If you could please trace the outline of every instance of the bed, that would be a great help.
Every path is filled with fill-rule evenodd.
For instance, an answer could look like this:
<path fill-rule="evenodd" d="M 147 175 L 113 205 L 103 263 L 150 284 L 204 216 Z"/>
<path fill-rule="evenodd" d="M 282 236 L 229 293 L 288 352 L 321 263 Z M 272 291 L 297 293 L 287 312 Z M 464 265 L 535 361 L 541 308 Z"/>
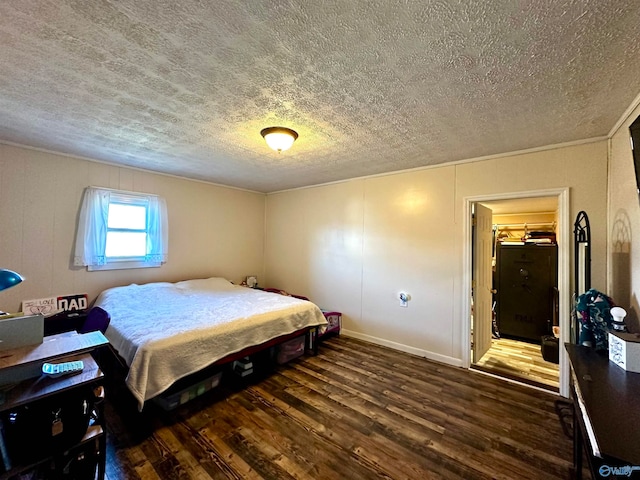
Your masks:
<path fill-rule="evenodd" d="M 269 344 L 298 332 L 304 332 L 312 328 L 326 326 L 327 322 L 320 309 L 310 301 L 235 285 L 222 278 L 213 278 L 190 280 L 174 283 L 163 282 L 110 288 L 100 294 L 93 305 L 107 311 L 111 319 L 105 334 L 113 348 L 129 368 L 125 382 L 141 409 L 146 401 L 162 393 L 178 380 L 253 347 Z"/>

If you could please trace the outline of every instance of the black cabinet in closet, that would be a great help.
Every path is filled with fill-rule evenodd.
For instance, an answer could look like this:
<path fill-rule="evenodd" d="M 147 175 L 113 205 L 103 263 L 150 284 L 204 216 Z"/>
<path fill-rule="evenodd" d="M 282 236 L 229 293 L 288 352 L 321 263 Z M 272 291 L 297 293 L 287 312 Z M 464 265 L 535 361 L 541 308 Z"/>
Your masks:
<path fill-rule="evenodd" d="M 550 334 L 554 320 L 557 285 L 557 246 L 553 244 L 530 244 L 520 245 L 498 244 L 496 262 L 496 314 L 499 331 L 501 336 L 511 337 L 539 343 L 543 335 Z"/>

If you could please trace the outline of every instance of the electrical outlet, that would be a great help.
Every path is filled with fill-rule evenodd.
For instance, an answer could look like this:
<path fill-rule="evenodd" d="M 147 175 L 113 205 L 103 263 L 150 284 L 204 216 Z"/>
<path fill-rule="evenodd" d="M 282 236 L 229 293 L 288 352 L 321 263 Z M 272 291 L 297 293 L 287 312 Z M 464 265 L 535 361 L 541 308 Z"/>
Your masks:
<path fill-rule="evenodd" d="M 402 307 L 408 307 L 408 302 L 410 298 L 410 297 L 407 293 L 403 292 L 402 291 L 399 295 L 400 305 Z"/>

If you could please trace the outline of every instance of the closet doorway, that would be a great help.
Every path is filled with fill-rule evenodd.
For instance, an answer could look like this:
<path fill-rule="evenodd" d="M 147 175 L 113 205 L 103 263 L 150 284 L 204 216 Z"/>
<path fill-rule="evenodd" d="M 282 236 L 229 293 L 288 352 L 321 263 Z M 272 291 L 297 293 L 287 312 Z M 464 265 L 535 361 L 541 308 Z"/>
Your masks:
<path fill-rule="evenodd" d="M 558 272 L 558 242 L 560 223 L 559 195 L 535 197 L 499 199 L 471 202 L 472 228 L 471 276 L 472 282 L 470 334 L 471 345 L 470 368 L 555 392 L 560 391 L 560 360 L 553 348 L 542 348 L 542 337 L 560 335 Z"/>

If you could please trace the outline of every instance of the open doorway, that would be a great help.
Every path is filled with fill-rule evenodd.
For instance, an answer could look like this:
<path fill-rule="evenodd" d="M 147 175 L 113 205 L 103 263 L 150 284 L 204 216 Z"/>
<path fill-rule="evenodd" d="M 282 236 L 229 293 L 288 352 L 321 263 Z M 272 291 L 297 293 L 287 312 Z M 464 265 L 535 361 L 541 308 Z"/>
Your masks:
<path fill-rule="evenodd" d="M 552 347 L 559 344 L 560 329 L 558 283 L 558 268 L 559 202 L 557 195 L 520 198 L 494 199 L 472 202 L 472 247 L 471 276 L 472 280 L 471 339 L 471 368 L 556 392 L 560 390 L 559 351 L 542 345 L 548 335 Z"/>

